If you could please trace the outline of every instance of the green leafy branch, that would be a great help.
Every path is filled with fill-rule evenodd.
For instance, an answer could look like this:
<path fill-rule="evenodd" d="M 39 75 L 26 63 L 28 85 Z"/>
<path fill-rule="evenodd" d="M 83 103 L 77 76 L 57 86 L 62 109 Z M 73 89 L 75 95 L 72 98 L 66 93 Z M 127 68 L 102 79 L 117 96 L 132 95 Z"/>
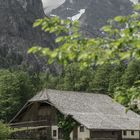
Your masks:
<path fill-rule="evenodd" d="M 115 94 L 115 100 L 120 103 L 124 105 L 129 109 L 131 109 L 139 113 L 138 102 L 140 100 L 139 96 L 140 98 L 140 81 L 135 82 L 135 85 L 130 88 L 122 87 L 117 87 L 114 96 Z"/>
<path fill-rule="evenodd" d="M 58 127 L 62 129 L 63 133 L 63 136 L 64 140 L 70 140 L 70 135 L 74 128 L 78 126 L 78 123 L 74 121 L 72 117 L 70 115 L 66 116 L 60 113 L 58 113 Z"/>

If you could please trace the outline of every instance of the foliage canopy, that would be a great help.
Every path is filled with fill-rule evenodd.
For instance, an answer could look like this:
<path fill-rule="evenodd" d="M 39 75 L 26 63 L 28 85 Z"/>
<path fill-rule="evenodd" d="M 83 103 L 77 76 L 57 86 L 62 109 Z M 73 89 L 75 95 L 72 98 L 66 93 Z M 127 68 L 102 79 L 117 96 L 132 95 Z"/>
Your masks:
<path fill-rule="evenodd" d="M 139 36 L 140 23 L 139 18 L 140 20 L 140 14 L 137 12 L 140 6 L 140 5 L 135 5 L 134 8 L 135 10 L 133 14 L 126 16 L 121 16 L 115 17 L 113 20 L 109 20 L 107 26 L 105 26 L 101 29 L 104 35 L 103 37 L 90 38 L 84 37 L 80 31 L 80 27 L 78 21 L 62 20 L 57 17 L 50 18 L 46 17 L 43 19 L 39 19 L 34 23 L 34 27 L 40 26 L 43 31 L 47 32 L 52 33 L 56 35 L 56 37 L 55 41 L 58 45 L 58 47 L 53 50 L 51 50 L 48 48 L 34 47 L 29 50 L 30 53 L 34 53 L 39 52 L 39 53 L 48 57 L 49 63 L 53 63 L 53 62 L 57 61 L 65 65 L 69 64 L 71 62 L 76 62 L 80 63 L 81 67 L 94 66 L 92 65 L 98 64 L 102 64 L 108 62 L 114 63 L 118 63 L 125 60 L 138 59 L 140 59 L 140 34 Z"/>
<path fill-rule="evenodd" d="M 34 85 L 32 84 L 30 76 L 29 77 L 28 73 L 21 71 L 17 71 L 11 72 L 8 70 L 0 70 L 0 119 L 1 119 L 7 122 L 8 121 L 12 118 L 28 99 L 32 97 L 34 93 L 35 89 Z"/>

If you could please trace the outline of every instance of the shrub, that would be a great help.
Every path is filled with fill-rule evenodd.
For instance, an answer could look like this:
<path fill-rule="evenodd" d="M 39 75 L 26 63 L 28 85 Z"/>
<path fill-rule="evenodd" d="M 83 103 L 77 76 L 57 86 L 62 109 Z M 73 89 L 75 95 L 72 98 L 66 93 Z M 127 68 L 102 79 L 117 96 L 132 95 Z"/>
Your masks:
<path fill-rule="evenodd" d="M 8 139 L 9 136 L 11 132 L 10 128 L 6 125 L 1 122 L 0 123 L 0 140 L 4 140 Z"/>

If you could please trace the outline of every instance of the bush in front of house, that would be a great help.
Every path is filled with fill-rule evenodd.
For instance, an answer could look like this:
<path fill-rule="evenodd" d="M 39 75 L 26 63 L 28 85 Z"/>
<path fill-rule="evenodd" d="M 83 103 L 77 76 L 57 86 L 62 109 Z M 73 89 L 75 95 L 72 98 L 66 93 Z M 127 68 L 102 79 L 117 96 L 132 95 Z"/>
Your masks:
<path fill-rule="evenodd" d="M 1 122 L 0 123 L 0 140 L 7 140 L 11 132 L 10 127 L 9 129 L 8 125 L 6 125 Z"/>

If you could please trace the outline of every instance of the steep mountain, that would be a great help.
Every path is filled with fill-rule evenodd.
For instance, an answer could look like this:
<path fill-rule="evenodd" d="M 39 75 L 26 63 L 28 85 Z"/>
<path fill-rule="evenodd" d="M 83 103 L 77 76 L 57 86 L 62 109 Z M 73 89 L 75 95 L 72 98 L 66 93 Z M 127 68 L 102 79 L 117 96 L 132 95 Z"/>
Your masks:
<path fill-rule="evenodd" d="M 44 59 L 38 58 L 37 56 L 33 55 L 28 55 L 27 52 L 28 48 L 32 47 L 34 45 L 40 45 L 45 47 L 49 45 L 52 49 L 54 45 L 53 43 L 53 39 L 49 34 L 45 33 L 44 33 L 38 29 L 33 29 L 32 26 L 35 19 L 40 18 L 45 16 L 41 0 L 0 0 L 0 68 L 7 68 L 25 66 L 29 68 L 27 69 L 38 71 L 46 68 L 45 64 L 44 66 L 46 60 Z"/>
<path fill-rule="evenodd" d="M 65 19 L 68 18 L 73 20 L 78 19 L 79 19 L 82 25 L 82 29 L 89 34 L 92 35 L 96 36 L 100 34 L 99 30 L 102 26 L 106 24 L 107 20 L 116 16 L 121 15 L 126 15 L 131 13 L 132 11 L 132 1 L 135 2 L 137 2 L 137 0 L 97 0 L 65 0 L 60 6 L 54 9 L 49 13 L 51 16 L 56 15 L 60 17 Z M 47 0 L 45 1 L 50 1 L 48 0 Z M 47 11 L 46 8 L 45 11 Z M 42 0 L 44 1 L 46 0 Z"/>

